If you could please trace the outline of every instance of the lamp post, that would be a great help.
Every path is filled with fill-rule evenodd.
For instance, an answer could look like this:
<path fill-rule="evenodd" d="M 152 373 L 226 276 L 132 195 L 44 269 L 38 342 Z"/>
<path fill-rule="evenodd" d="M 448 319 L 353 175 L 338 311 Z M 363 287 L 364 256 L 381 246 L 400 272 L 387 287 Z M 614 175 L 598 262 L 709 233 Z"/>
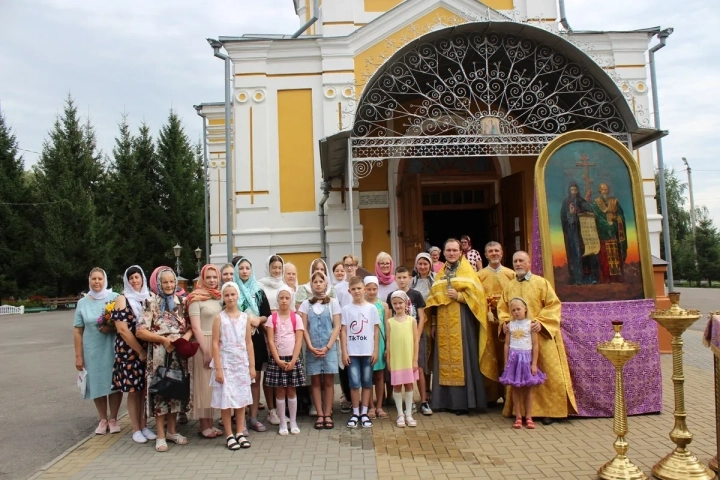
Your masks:
<path fill-rule="evenodd" d="M 672 255 L 670 243 L 668 209 L 666 195 L 664 161 L 662 145 L 662 140 L 661 138 L 656 141 L 656 147 L 658 166 L 658 175 L 659 191 L 662 221 L 662 229 L 664 246 L 665 260 L 667 263 L 667 284 L 669 292 L 674 292 L 674 283 L 672 263 Z M 673 28 L 667 28 L 657 33 L 659 42 L 648 51 L 651 80 L 655 130 L 661 130 L 660 119 L 659 104 L 655 62 L 655 53 L 666 45 L 667 38 L 672 34 Z"/>
<path fill-rule="evenodd" d="M 195 105 L 194 107 L 196 110 L 197 114 L 203 118 L 203 159 L 204 181 L 204 204 L 205 226 L 205 244 L 206 258 L 205 262 L 209 263 L 210 246 L 209 213 L 208 202 L 209 204 L 208 177 L 208 161 L 207 126 L 207 120 L 205 116 L 202 112 L 202 105 Z"/>
<path fill-rule="evenodd" d="M 197 273 L 200 274 L 201 268 L 202 267 L 201 262 L 202 251 L 199 247 L 194 250 L 194 253 L 197 260 Z"/>
<path fill-rule="evenodd" d="M 179 277 L 182 271 L 180 257 L 182 252 L 182 248 L 179 244 L 175 244 L 177 245 L 173 247 L 174 254 L 176 258 L 176 273 L 178 277 Z"/>
<path fill-rule="evenodd" d="M 695 262 L 697 265 L 697 256 L 696 233 L 696 219 L 694 205 L 694 200 L 692 183 L 691 168 L 686 158 L 682 156 L 682 160 L 686 167 L 688 179 L 688 185 L 690 204 L 690 211 L 692 231 L 693 243 L 693 247 L 695 258 Z"/>
<path fill-rule="evenodd" d="M 223 60 L 225 65 L 225 151 L 226 169 L 226 199 L 227 203 L 226 222 L 227 237 L 226 235 L 227 259 L 228 263 L 232 260 L 233 256 L 234 239 L 233 234 L 233 214 L 234 210 L 232 186 L 232 167 L 233 161 L 230 120 L 231 112 L 231 60 L 229 56 L 220 52 L 223 45 L 219 40 L 207 38 L 207 40 L 214 52 L 214 56 Z"/>

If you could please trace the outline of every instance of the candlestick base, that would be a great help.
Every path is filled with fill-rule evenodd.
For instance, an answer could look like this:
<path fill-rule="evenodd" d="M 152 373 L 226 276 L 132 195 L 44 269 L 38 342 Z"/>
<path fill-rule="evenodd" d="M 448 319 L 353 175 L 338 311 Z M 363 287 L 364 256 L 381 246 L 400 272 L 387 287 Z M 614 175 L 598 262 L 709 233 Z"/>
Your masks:
<path fill-rule="evenodd" d="M 601 467 L 598 471 L 598 475 L 601 479 L 608 480 L 644 480 L 648 478 L 645 474 L 624 455 L 618 455 Z"/>
<path fill-rule="evenodd" d="M 652 470 L 652 475 L 661 480 L 711 480 L 715 479 L 715 473 L 700 462 L 696 456 L 687 449 L 678 447 L 655 465 Z"/>

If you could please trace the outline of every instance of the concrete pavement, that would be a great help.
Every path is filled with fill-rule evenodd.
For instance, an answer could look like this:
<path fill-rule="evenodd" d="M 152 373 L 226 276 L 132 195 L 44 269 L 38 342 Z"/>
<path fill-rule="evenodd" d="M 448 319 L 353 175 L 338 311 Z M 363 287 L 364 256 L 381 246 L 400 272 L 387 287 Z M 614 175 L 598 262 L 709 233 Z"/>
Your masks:
<path fill-rule="evenodd" d="M 612 419 L 576 419 L 532 430 L 511 430 L 511 421 L 500 416 L 498 411 L 461 417 L 443 413 L 427 417 L 417 415 L 418 429 L 398 429 L 392 420 L 376 421 L 373 431 L 345 429 L 346 415 L 335 414 L 335 430 L 315 431 L 309 418 L 301 417 L 301 436 L 279 437 L 274 428 L 265 433 L 251 433 L 252 449 L 233 453 L 225 449 L 223 440 L 201 440 L 195 433 L 197 429 L 192 423 L 180 429 L 192 442 L 186 446 L 171 445 L 168 454 L 154 453 L 152 442 L 140 446 L 131 441 L 127 419 L 122 419 L 123 433 L 116 435 L 94 436 L 50 464 L 46 464 L 91 432 L 97 423 L 92 402 L 78 402 L 72 346 L 72 312 L 0 317 L 4 335 L 0 341 L 0 446 L 0 478 L 23 479 L 44 466 L 33 478 L 129 478 L 141 475 L 147 478 L 412 478 L 431 476 L 438 478 L 595 478 L 595 470 L 612 457 Z M 690 448 L 704 461 L 715 453 L 715 432 L 712 362 L 710 351 L 702 346 L 700 331 L 688 331 L 685 336 L 685 370 L 689 429 L 696 435 Z M 673 424 L 672 410 L 671 356 L 663 357 L 664 413 L 630 418 L 630 457 L 648 474 L 652 465 L 674 447 L 667 436 Z M 682 289 L 681 306 L 703 311 L 720 310 L 720 289 Z M 701 331 L 705 322 L 703 318 L 694 328 Z M 386 410 L 395 418 L 394 406 Z"/>

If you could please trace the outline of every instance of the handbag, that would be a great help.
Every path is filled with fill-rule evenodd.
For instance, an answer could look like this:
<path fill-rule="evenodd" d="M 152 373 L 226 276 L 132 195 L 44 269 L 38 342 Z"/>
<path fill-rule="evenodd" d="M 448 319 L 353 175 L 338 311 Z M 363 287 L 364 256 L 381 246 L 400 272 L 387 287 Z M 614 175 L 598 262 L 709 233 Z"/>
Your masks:
<path fill-rule="evenodd" d="M 189 374 L 183 369 L 179 357 L 180 368 L 176 369 L 170 368 L 171 360 L 171 356 L 175 355 L 174 350 L 171 354 L 166 352 L 165 365 L 158 368 L 151 380 L 148 390 L 149 393 L 161 396 L 170 399 L 186 402 L 190 399 L 190 379 Z"/>

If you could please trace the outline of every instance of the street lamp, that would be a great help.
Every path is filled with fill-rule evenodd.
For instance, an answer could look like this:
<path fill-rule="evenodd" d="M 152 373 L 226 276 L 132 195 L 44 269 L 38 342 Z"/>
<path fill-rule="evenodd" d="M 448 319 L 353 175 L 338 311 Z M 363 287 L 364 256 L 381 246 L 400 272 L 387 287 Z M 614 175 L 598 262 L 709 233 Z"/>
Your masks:
<path fill-rule="evenodd" d="M 178 244 L 175 244 L 177 245 L 173 247 L 174 254 L 176 258 L 176 273 L 179 277 L 182 271 L 181 267 L 180 256 L 182 251 L 182 247 Z"/>
<path fill-rule="evenodd" d="M 686 167 L 688 179 L 688 185 L 690 204 L 690 211 L 692 231 L 693 241 L 693 246 L 695 258 L 695 262 L 697 265 L 697 257 L 696 234 L 696 220 L 694 204 L 693 188 L 692 185 L 691 168 L 686 158 L 682 156 L 682 160 Z"/>
<path fill-rule="evenodd" d="M 201 268 L 201 261 L 202 251 L 199 247 L 194 250 L 194 253 L 197 260 L 197 273 L 200 274 Z"/>

